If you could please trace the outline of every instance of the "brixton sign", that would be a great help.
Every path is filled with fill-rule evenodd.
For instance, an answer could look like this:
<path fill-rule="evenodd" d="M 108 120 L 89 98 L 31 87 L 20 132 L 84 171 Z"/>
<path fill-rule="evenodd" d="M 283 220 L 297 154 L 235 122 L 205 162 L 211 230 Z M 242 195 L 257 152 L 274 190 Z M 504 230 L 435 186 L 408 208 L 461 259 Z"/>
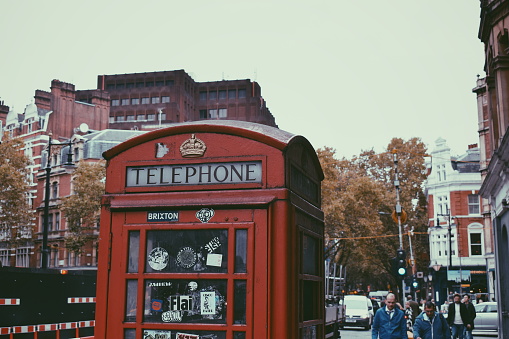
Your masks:
<path fill-rule="evenodd" d="M 146 166 L 126 167 L 126 187 L 132 187 L 163 186 L 216 184 L 262 183 L 262 165 L 261 161 L 253 161 L 249 162 L 237 162 L 217 163 L 172 165 Z"/>

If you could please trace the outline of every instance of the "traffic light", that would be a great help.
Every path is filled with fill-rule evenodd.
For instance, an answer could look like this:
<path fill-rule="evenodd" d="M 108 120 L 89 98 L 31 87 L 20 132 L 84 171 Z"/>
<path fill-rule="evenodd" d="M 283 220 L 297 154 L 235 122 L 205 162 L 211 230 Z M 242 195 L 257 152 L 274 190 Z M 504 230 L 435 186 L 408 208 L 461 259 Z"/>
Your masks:
<path fill-rule="evenodd" d="M 398 276 L 403 277 L 406 275 L 407 271 L 406 253 L 404 250 L 400 249 L 399 249 L 396 256 L 397 274 Z"/>
<path fill-rule="evenodd" d="M 414 276 L 412 280 L 412 281 L 411 285 L 413 290 L 418 290 L 419 288 L 419 283 L 416 277 Z"/>

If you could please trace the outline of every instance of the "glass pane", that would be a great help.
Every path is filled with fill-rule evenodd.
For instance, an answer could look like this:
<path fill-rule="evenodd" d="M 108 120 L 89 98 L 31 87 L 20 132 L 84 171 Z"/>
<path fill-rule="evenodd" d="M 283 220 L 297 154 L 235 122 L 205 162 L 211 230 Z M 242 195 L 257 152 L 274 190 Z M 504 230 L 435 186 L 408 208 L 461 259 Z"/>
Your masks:
<path fill-rule="evenodd" d="M 246 267 L 247 259 L 247 230 L 243 229 L 235 230 L 235 266 L 234 273 L 246 273 L 247 271 Z"/>
<path fill-rule="evenodd" d="M 306 235 L 304 235 L 303 238 L 303 274 L 318 275 L 317 254 L 317 241 L 316 239 Z"/>
<path fill-rule="evenodd" d="M 130 273 L 136 273 L 138 272 L 138 268 L 139 246 L 139 240 L 140 232 L 138 231 L 133 231 L 129 232 L 129 239 L 128 262 L 128 267 L 127 272 Z"/>
<path fill-rule="evenodd" d="M 136 280 L 127 280 L 126 306 L 125 313 L 125 321 L 128 322 L 135 322 L 136 320 L 137 298 L 137 289 L 138 281 Z"/>
<path fill-rule="evenodd" d="M 168 272 L 177 273 L 189 273 L 193 272 L 210 273 L 227 273 L 228 261 L 228 245 L 227 230 L 210 229 L 208 230 L 201 229 L 199 230 L 178 230 L 148 231 L 147 235 L 146 272 L 153 273 L 164 273 Z"/>
<path fill-rule="evenodd" d="M 222 324 L 226 323 L 226 300 L 227 280 L 169 280 L 165 279 L 163 280 L 145 280 L 145 301 L 143 321 L 159 323 L 205 323 Z"/>
<path fill-rule="evenodd" d="M 319 304 L 319 290 L 320 290 L 318 282 L 314 281 L 310 281 L 304 280 L 302 283 L 302 297 L 303 321 L 318 319 Z"/>
<path fill-rule="evenodd" d="M 141 338 L 148 339 L 226 339 L 226 332 L 222 331 L 207 331 L 185 330 L 162 330 L 145 329 L 143 332 L 143 337 Z"/>
<path fill-rule="evenodd" d="M 136 336 L 136 330 L 134 329 L 124 329 L 124 339 L 136 339 L 135 334 Z"/>
<path fill-rule="evenodd" d="M 317 337 L 317 327 L 315 326 L 311 326 L 303 328 L 302 333 L 302 339 L 316 339 Z"/>
<path fill-rule="evenodd" d="M 235 281 L 234 298 L 234 324 L 246 324 L 246 281 L 242 280 L 237 280 L 239 281 Z"/>
<path fill-rule="evenodd" d="M 246 337 L 246 333 L 244 332 L 234 332 L 234 339 L 245 339 Z"/>

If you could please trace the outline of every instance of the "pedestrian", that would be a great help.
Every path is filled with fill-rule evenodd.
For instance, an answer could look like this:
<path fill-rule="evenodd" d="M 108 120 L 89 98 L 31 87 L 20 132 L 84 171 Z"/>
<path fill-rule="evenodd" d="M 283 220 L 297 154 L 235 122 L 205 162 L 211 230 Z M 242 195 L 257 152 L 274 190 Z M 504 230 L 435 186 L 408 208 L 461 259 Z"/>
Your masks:
<path fill-rule="evenodd" d="M 464 294 L 463 298 L 463 302 L 466 307 L 468 315 L 468 319 L 466 323 L 465 324 L 465 328 L 464 339 L 473 339 L 472 331 L 474 328 L 474 320 L 476 316 L 476 313 L 474 305 L 470 302 L 470 297 L 468 294 Z"/>
<path fill-rule="evenodd" d="M 421 314 L 421 309 L 419 308 L 419 304 L 415 301 L 413 300 L 411 295 L 408 295 L 407 297 L 408 303 L 410 307 L 412 310 L 412 323 L 415 323 L 415 319 Z"/>
<path fill-rule="evenodd" d="M 393 293 L 389 293 L 386 297 L 385 306 L 378 311 L 375 315 L 372 327 L 372 339 L 408 339 L 405 316 L 403 311 L 396 306 L 396 298 Z"/>
<path fill-rule="evenodd" d="M 451 335 L 450 329 L 448 324 L 442 313 L 436 312 L 436 308 L 434 303 L 430 301 L 427 301 L 424 306 L 424 312 L 419 315 L 416 319 L 415 323 L 413 327 L 413 337 L 416 339 L 450 339 Z"/>
<path fill-rule="evenodd" d="M 454 296 L 454 303 L 449 304 L 448 311 L 448 315 L 447 320 L 451 328 L 452 334 L 452 339 L 463 339 L 463 336 L 465 328 L 465 324 L 468 323 L 468 312 L 466 307 L 461 301 L 461 297 L 457 292 Z"/>

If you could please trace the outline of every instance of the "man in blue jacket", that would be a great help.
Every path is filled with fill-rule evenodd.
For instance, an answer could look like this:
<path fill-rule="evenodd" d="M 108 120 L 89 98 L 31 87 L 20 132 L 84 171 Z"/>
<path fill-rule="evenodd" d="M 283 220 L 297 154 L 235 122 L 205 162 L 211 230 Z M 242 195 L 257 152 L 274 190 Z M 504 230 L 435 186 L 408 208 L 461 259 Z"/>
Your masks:
<path fill-rule="evenodd" d="M 396 298 L 393 293 L 389 293 L 386 297 L 385 306 L 377 311 L 375 315 L 372 327 L 372 339 L 408 339 L 405 315 L 403 311 L 395 306 L 396 304 Z"/>
<path fill-rule="evenodd" d="M 451 339 L 451 334 L 449 326 L 446 320 L 441 313 L 436 312 L 434 303 L 430 301 L 427 301 L 424 306 L 424 312 L 417 317 L 415 322 L 413 326 L 413 337 L 416 339 Z"/>

